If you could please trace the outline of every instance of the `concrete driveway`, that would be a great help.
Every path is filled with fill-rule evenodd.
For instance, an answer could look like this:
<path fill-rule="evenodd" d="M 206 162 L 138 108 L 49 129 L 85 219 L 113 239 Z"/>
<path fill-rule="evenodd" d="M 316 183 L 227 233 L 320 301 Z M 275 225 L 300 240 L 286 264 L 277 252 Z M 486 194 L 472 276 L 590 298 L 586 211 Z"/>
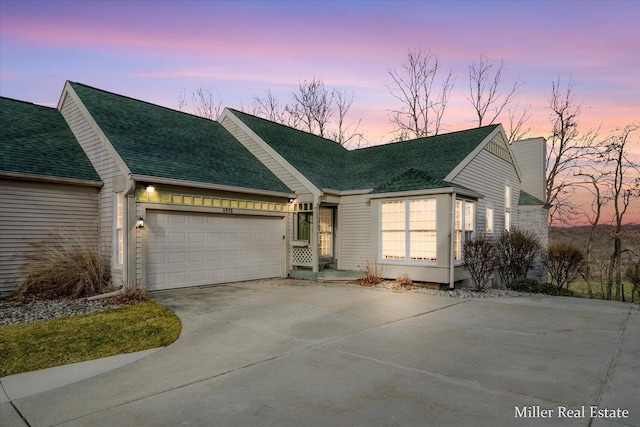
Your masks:
<path fill-rule="evenodd" d="M 640 311 L 637 305 L 591 300 L 541 296 L 527 297 L 462 299 L 293 280 L 275 280 L 155 293 L 152 298 L 176 311 L 183 323 L 183 333 L 174 344 L 113 370 L 40 393 L 13 398 L 3 378 L 3 385 L 12 402 L 2 402 L 2 426 L 26 425 L 14 411 L 14 407 L 30 426 L 220 426 L 410 426 L 435 425 L 458 426 L 480 425 L 495 426 L 640 426 Z M 597 406 L 599 418 L 590 419 L 591 406 Z"/>

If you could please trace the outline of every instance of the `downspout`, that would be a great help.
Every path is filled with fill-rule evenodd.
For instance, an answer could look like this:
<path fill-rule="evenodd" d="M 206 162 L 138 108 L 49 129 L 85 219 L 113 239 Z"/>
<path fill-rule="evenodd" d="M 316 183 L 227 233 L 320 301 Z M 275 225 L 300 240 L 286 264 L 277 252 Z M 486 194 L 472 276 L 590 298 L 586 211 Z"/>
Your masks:
<path fill-rule="evenodd" d="M 455 255 L 454 251 L 455 239 L 455 209 L 456 195 L 455 190 L 451 195 L 451 214 L 450 253 L 449 279 L 449 289 L 454 289 L 455 270 Z"/>
<path fill-rule="evenodd" d="M 124 280 L 127 285 L 135 284 L 136 256 L 137 231 L 135 227 L 137 218 L 136 211 L 136 204 L 135 195 L 136 183 L 129 172 L 128 177 L 127 186 L 123 195 L 126 202 L 126 227 L 127 232 L 125 235 L 126 240 L 125 245 L 127 250 L 126 255 L 126 260 L 124 268 Z"/>

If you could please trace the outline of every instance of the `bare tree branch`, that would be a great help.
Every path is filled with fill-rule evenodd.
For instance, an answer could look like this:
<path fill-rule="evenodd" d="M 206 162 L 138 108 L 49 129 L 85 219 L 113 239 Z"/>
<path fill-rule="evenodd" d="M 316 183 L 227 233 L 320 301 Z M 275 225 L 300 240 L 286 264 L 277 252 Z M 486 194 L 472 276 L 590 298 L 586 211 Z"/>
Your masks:
<path fill-rule="evenodd" d="M 567 220 L 571 218 L 574 212 L 573 205 L 570 198 L 574 191 L 575 181 L 571 178 L 576 167 L 593 153 L 598 144 L 599 130 L 590 130 L 581 134 L 578 128 L 578 119 L 583 104 L 576 101 L 573 91 L 574 80 L 570 78 L 563 93 L 560 85 L 560 79 L 552 83 L 552 94 L 549 100 L 550 115 L 553 129 L 552 135 L 548 140 L 546 166 L 546 202 L 552 206 L 550 210 L 550 223 L 562 219 Z"/>
<path fill-rule="evenodd" d="M 429 52 L 409 49 L 407 55 L 407 60 L 401 66 L 401 71 L 392 70 L 388 71 L 394 83 L 392 88 L 388 88 L 393 96 L 399 101 L 401 108 L 390 110 L 390 120 L 393 125 L 397 140 L 401 140 L 424 137 L 439 134 L 442 120 L 454 83 L 451 70 L 441 84 L 441 88 L 436 95 L 432 97 L 432 91 L 440 65 L 438 57 Z"/>
<path fill-rule="evenodd" d="M 469 84 L 470 96 L 467 98 L 473 106 L 478 119 L 478 127 L 493 124 L 500 115 L 506 106 L 512 103 L 518 92 L 524 83 L 520 83 L 518 78 L 508 92 L 502 91 L 504 65 L 504 61 L 501 59 L 499 66 L 492 64 L 486 55 L 482 54 L 478 62 L 472 62 L 469 68 Z"/>

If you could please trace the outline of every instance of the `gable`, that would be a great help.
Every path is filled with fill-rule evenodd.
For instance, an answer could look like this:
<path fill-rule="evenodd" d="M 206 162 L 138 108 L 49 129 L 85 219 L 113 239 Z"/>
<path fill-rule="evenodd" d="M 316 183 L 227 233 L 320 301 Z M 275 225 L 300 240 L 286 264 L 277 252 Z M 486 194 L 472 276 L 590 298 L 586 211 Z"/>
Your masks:
<path fill-rule="evenodd" d="M 94 181 L 100 181 L 100 178 L 75 138 L 61 114 L 56 109 L 37 105 L 21 101 L 0 97 L 0 138 L 1 144 L 0 171 L 13 173 L 60 178 Z"/>
<path fill-rule="evenodd" d="M 133 175 L 138 175 L 184 181 L 287 193 L 292 191 L 260 162 L 218 122 L 198 117 L 76 83 L 68 82 L 91 116 Z"/>
<path fill-rule="evenodd" d="M 306 132 L 273 122 L 235 110 L 229 108 L 229 111 L 249 128 L 263 141 L 319 189 L 326 188 L 339 189 L 343 182 L 343 171 L 349 151 L 339 144 L 328 139 Z"/>
<path fill-rule="evenodd" d="M 474 129 L 413 140 L 374 146 L 350 151 L 333 141 L 244 113 L 234 110 L 230 110 L 233 115 L 239 119 L 282 158 L 313 183 L 318 189 L 329 189 L 341 191 L 370 189 L 388 185 L 390 181 L 395 179 L 393 187 L 399 191 L 417 185 L 426 185 L 417 183 L 409 176 L 405 176 L 400 182 L 396 178 L 410 168 L 426 173 L 431 179 L 442 180 L 490 135 L 499 125 L 492 125 Z"/>

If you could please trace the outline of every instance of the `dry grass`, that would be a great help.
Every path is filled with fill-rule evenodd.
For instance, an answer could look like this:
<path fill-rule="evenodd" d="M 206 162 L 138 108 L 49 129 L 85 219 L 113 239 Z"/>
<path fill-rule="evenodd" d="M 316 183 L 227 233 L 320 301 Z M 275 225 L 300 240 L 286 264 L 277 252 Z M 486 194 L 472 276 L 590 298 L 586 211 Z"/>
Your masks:
<path fill-rule="evenodd" d="M 79 298 L 95 295 L 110 290 L 111 281 L 109 270 L 99 256 L 95 241 L 89 237 L 94 233 L 79 229 L 67 229 L 59 228 L 46 240 L 34 244 L 36 251 L 26 252 L 20 255 L 25 261 L 21 268 L 27 275 L 16 291 L 20 295 L 32 295 L 39 298 L 50 299 L 65 297 Z"/>
<path fill-rule="evenodd" d="M 383 280 L 385 273 L 384 267 L 378 264 L 377 260 L 373 259 L 369 259 L 365 262 L 364 266 L 360 266 L 360 270 L 362 273 L 362 278 L 358 280 L 359 284 L 367 286 L 374 286 L 380 284 Z"/>
<path fill-rule="evenodd" d="M 407 273 L 405 273 L 396 278 L 396 283 L 401 286 L 408 286 L 412 285 L 412 281 Z"/>

